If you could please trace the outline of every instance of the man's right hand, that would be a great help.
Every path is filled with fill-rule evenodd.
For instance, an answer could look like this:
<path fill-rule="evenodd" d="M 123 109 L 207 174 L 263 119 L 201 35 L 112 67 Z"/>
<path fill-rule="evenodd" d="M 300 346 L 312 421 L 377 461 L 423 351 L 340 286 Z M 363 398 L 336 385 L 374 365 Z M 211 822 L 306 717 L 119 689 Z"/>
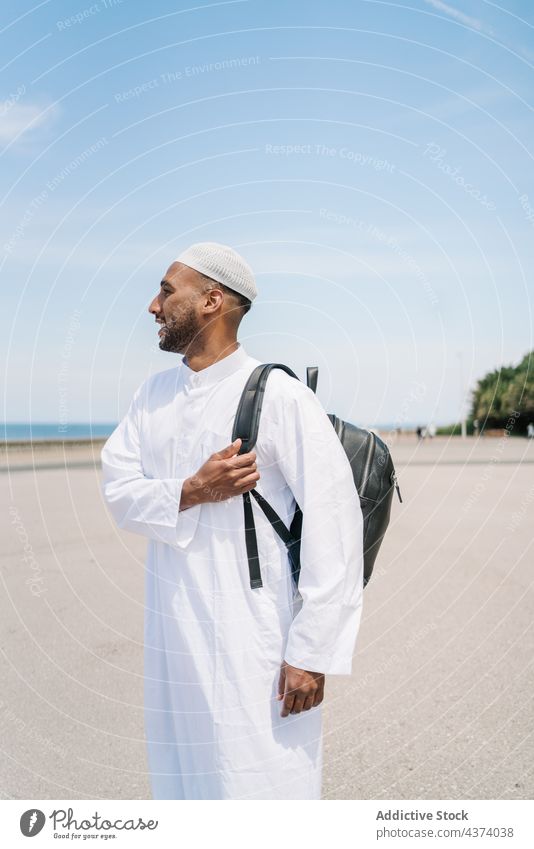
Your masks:
<path fill-rule="evenodd" d="M 249 491 L 254 488 L 260 477 L 256 465 L 256 455 L 253 451 L 237 456 L 242 440 L 238 439 L 232 444 L 213 454 L 207 460 L 194 475 L 184 481 L 180 504 L 180 511 L 201 503 L 222 501 Z"/>

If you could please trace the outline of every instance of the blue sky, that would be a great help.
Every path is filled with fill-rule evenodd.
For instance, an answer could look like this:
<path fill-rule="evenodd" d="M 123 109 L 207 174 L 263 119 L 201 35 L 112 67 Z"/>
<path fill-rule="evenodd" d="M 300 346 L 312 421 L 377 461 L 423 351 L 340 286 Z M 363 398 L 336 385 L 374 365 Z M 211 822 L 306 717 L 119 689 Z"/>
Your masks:
<path fill-rule="evenodd" d="M 114 421 L 124 413 L 134 389 L 151 373 L 174 366 L 178 357 L 158 350 L 155 326 L 146 309 L 166 268 L 188 243 L 210 240 L 232 244 L 255 269 L 260 295 L 241 327 L 241 343 L 260 360 L 288 362 L 302 377 L 307 363 L 320 365 L 319 396 L 327 408 L 362 425 L 456 420 L 465 390 L 489 369 L 517 361 L 533 347 L 531 302 L 534 234 L 533 106 L 534 58 L 534 5 L 528 2 L 412 0 L 406 3 L 365 0 L 319 3 L 246 0 L 218 3 L 53 2 L 3 4 L 0 31 L 3 64 L 0 120 L 2 309 L 0 314 L 5 416 L 10 421 Z"/>

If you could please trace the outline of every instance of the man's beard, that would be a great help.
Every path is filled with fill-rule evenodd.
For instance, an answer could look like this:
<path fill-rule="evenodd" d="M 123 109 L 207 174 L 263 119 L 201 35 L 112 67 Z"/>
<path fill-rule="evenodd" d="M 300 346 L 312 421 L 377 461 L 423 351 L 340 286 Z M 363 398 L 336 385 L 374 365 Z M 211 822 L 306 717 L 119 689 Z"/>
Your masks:
<path fill-rule="evenodd" d="M 187 353 L 188 348 L 194 340 L 199 338 L 200 327 L 193 306 L 170 319 L 164 326 L 163 332 L 159 341 L 159 347 L 161 350 L 175 353 Z"/>

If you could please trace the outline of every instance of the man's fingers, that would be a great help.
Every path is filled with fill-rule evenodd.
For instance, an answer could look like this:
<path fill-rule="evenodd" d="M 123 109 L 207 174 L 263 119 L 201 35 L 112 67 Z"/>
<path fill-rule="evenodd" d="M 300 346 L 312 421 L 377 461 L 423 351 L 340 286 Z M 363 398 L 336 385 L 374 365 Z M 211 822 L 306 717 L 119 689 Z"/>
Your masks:
<path fill-rule="evenodd" d="M 233 456 L 237 454 L 241 445 L 242 441 L 239 437 L 233 442 L 229 445 L 217 452 L 215 452 L 215 456 L 221 459 L 228 459 Z"/>
<path fill-rule="evenodd" d="M 284 695 L 285 689 L 285 673 L 284 666 L 281 666 L 278 684 L 278 692 L 277 699 L 282 699 Z"/>
<path fill-rule="evenodd" d="M 298 693 L 295 696 L 292 709 L 291 710 L 291 714 L 297 714 L 302 711 L 304 706 L 305 698 L 302 694 Z"/>
<path fill-rule="evenodd" d="M 294 693 L 286 693 L 283 703 L 281 714 L 282 717 L 287 717 L 291 713 L 295 699 Z"/>
<path fill-rule="evenodd" d="M 319 705 L 322 701 L 324 696 L 324 692 L 323 688 L 319 688 L 316 692 L 313 701 L 313 705 L 311 706 L 315 707 Z"/>
<path fill-rule="evenodd" d="M 306 711 L 307 710 L 311 709 L 314 705 L 314 696 L 315 695 L 311 694 L 306 697 L 306 698 L 304 702 L 302 710 Z"/>
<path fill-rule="evenodd" d="M 301 670 L 284 664 L 285 688 L 284 702 L 281 716 L 286 716 L 290 713 L 295 715 L 319 705 L 323 700 L 325 676 L 321 674 Z"/>
<path fill-rule="evenodd" d="M 255 466 L 256 456 L 255 451 L 251 451 L 246 453 L 236 456 L 232 458 L 231 463 L 232 467 L 238 469 L 244 467 L 251 466 Z"/>
<path fill-rule="evenodd" d="M 283 698 L 283 703 L 281 713 L 281 717 L 287 717 L 291 711 L 294 703 L 295 696 L 294 691 L 291 691 L 288 687 L 288 683 L 286 671 L 286 664 L 284 662 L 281 668 L 281 676 L 280 681 L 282 681 L 282 672 L 283 674 L 283 689 L 280 691 Z"/>
<path fill-rule="evenodd" d="M 247 476 L 239 478 L 236 482 L 236 487 L 239 494 L 247 491 L 250 489 L 255 487 L 257 482 L 260 478 L 260 475 L 257 471 Z"/>

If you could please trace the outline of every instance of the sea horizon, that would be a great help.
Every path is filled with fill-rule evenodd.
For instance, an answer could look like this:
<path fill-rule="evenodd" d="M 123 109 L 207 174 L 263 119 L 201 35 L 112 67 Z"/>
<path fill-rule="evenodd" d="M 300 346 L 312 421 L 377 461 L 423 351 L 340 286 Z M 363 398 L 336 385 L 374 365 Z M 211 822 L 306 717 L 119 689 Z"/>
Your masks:
<path fill-rule="evenodd" d="M 63 441 L 88 440 L 94 438 L 108 438 L 119 423 L 101 422 L 78 422 L 69 424 L 53 422 L 3 422 L 0 428 L 0 441 L 4 443 L 16 442 Z M 374 429 L 380 431 L 391 431 L 400 426 L 394 423 L 387 423 L 371 424 L 367 423 L 359 426 L 369 429 Z M 420 423 L 403 422 L 402 431 L 413 431 Z"/>
<path fill-rule="evenodd" d="M 45 422 L 3 422 L 0 428 L 0 438 L 4 443 L 24 441 L 32 442 L 45 441 L 64 441 L 108 437 L 116 427 L 118 423 L 88 422 L 69 423 Z"/>

